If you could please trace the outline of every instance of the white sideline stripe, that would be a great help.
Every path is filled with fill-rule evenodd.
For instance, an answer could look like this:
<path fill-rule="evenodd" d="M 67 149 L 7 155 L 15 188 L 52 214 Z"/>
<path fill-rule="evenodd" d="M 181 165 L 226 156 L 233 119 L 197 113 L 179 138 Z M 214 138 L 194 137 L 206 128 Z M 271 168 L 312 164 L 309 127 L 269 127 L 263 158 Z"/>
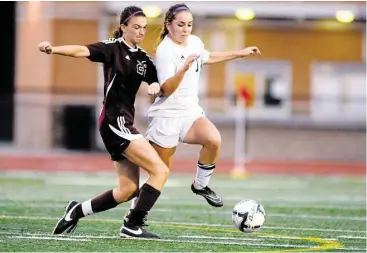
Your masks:
<path fill-rule="evenodd" d="M 263 225 L 265 226 L 261 229 L 274 229 L 279 230 L 277 229 L 288 230 L 293 230 L 310 231 L 316 231 L 325 232 L 329 232 L 354 233 L 366 233 L 365 231 L 361 230 L 348 230 L 334 229 L 330 229 L 312 228 L 301 228 L 289 227 L 273 226 L 269 226 Z"/>
<path fill-rule="evenodd" d="M 159 239 L 158 242 L 165 242 L 188 243 L 196 243 L 211 244 L 234 245 L 243 245 L 256 246 L 273 247 L 296 248 L 312 248 L 312 245 L 308 246 L 301 245 L 283 244 L 278 244 L 258 243 L 242 242 L 220 241 L 211 241 L 189 240 L 166 239 L 165 239 Z M 75 237 L 77 236 L 59 237 L 54 237 L 46 236 L 42 234 L 37 234 L 37 236 L 32 235 L 26 236 L 13 236 L 9 238 L 13 238 L 31 239 L 46 240 L 53 240 L 76 241 L 90 241 L 89 239 L 103 239 L 99 236 L 95 236 L 89 235 L 81 236 Z M 134 239 L 137 240 L 151 240 L 153 239 L 132 238 L 128 238 L 128 240 Z M 115 239 L 119 239 L 121 238 L 114 236 L 108 238 Z M 82 239 L 87 237 L 88 239 Z M 126 240 L 125 238 L 120 240 Z"/>
<path fill-rule="evenodd" d="M 49 236 L 45 236 L 41 234 L 37 234 L 38 236 L 31 235 L 27 236 L 12 236 L 8 238 L 15 239 L 24 239 L 45 240 L 49 240 L 72 241 L 92 241 L 89 239 L 110 239 L 133 240 L 153 240 L 151 239 L 124 238 L 122 239 L 117 236 L 93 236 L 89 235 L 81 236 L 82 235 L 76 236 L 68 236 L 70 237 L 61 236 L 53 237 Z M 161 239 L 158 240 L 158 242 L 166 242 L 189 243 L 196 243 L 213 244 L 236 245 L 262 246 L 267 247 L 274 247 L 297 248 L 309 248 L 311 249 L 318 246 L 305 246 L 301 245 L 281 244 L 254 243 L 244 242 L 243 243 L 237 242 L 209 241 L 187 240 L 162 239 Z M 359 248 L 337 248 L 337 250 L 360 251 L 364 251 L 367 249 Z M 230 239 L 239 239 L 237 238 L 227 238 Z M 219 238 L 214 237 L 210 238 L 217 239 Z M 1 239 L 0 242 L 4 242 Z M 201 239 L 206 239 L 205 237 Z"/>
<path fill-rule="evenodd" d="M 363 216 L 334 216 L 314 215 L 310 215 L 302 214 L 298 215 L 292 214 L 272 213 L 268 213 L 267 216 L 270 217 L 281 217 L 294 218 L 315 219 L 324 219 L 339 220 L 360 221 L 365 221 L 367 217 Z M 195 209 L 187 210 L 183 210 L 165 209 L 155 208 L 154 211 L 157 212 L 173 212 L 178 213 L 176 212 L 191 214 L 207 214 L 222 215 L 226 215 L 231 214 L 231 210 L 225 211 L 214 211 Z"/>
<path fill-rule="evenodd" d="M 49 236 L 49 234 L 36 233 L 28 233 L 10 232 L 0 231 L 0 234 L 17 235 L 22 234 L 22 236 L 13 236 L 9 238 L 13 238 L 36 239 L 43 240 L 52 240 L 87 241 L 91 241 L 85 239 L 120 239 L 120 236 L 107 236 L 79 235 L 75 235 L 69 236 L 65 235 Z M 286 244 L 275 244 L 253 243 L 239 243 L 233 242 L 201 241 L 185 240 L 163 239 L 158 240 L 161 241 L 170 242 L 191 243 L 195 243 L 218 244 L 239 245 L 262 246 L 275 246 L 282 247 L 305 248 L 311 248 L 316 246 L 305 246 Z M 178 236 L 178 238 L 215 239 L 243 240 L 244 241 L 253 238 L 220 237 L 198 236 Z M 366 251 L 362 248 L 338 248 L 338 250 L 359 251 Z M 288 239 L 286 238 L 298 239 L 303 240 L 299 237 L 287 236 L 274 236 L 274 238 L 281 239 L 281 238 Z M 258 236 L 261 237 L 272 237 L 270 236 Z M 123 238 L 126 239 L 137 239 L 135 238 Z M 328 239 L 322 238 L 325 240 L 332 240 Z M 151 240 L 149 239 L 143 239 L 146 240 Z"/>
<path fill-rule="evenodd" d="M 178 236 L 178 238 L 182 238 L 197 239 L 207 239 L 224 240 L 230 240 L 247 241 L 258 241 L 260 240 L 255 238 L 233 237 L 221 237 L 203 236 Z"/>
<path fill-rule="evenodd" d="M 293 236 L 274 236 L 258 235 L 260 236 L 256 236 L 261 238 L 276 239 L 283 239 L 300 240 L 304 240 L 304 239 L 299 237 Z M 322 238 L 323 240 L 330 241 L 337 241 L 337 239 L 333 238 Z"/>
<path fill-rule="evenodd" d="M 359 251 L 366 252 L 366 248 L 335 248 L 338 250 L 342 250 L 355 251 Z"/>
<path fill-rule="evenodd" d="M 359 230 L 339 230 L 331 229 L 311 228 L 307 228 L 301 227 L 303 228 L 292 227 L 270 226 L 263 225 L 262 229 L 291 230 L 313 231 L 330 232 L 361 233 L 365 234 L 366 232 L 367 231 Z M 156 224 L 179 225 L 195 226 L 218 227 L 233 227 L 233 225 L 221 224 L 196 223 L 178 222 L 167 222 L 153 221 L 153 220 L 149 223 Z M 19 219 L 38 220 L 36 219 L 45 220 L 57 220 L 60 218 L 58 217 L 48 217 L 26 216 L 18 216 L 0 215 L 0 218 L 9 219 Z M 116 219 L 99 219 L 87 218 L 83 220 L 89 221 L 106 222 L 119 222 L 121 223 L 123 221 Z M 0 234 L 3 234 L 1 230 Z"/>
<path fill-rule="evenodd" d="M 338 236 L 338 238 L 349 239 L 357 239 L 366 240 L 367 237 L 357 236 Z"/>
<path fill-rule="evenodd" d="M 311 219 L 320 219 L 339 220 L 360 221 L 366 221 L 366 217 L 364 216 L 336 216 L 320 215 L 294 214 L 272 213 L 268 213 L 267 216 L 270 217 L 285 217 L 290 218 Z M 214 211 L 198 209 L 182 210 L 171 209 L 161 208 L 155 208 L 154 211 L 157 212 L 170 212 L 192 214 L 204 214 L 223 215 L 227 215 L 231 213 L 231 210 L 223 211 Z M 14 205 L 10 205 L 5 204 L 1 206 L 12 206 Z M 46 207 L 44 204 L 42 207 Z M 51 205 L 50 207 L 56 207 Z M 22 206 L 26 206 L 28 205 L 24 205 Z"/>
<path fill-rule="evenodd" d="M 36 236 L 11 236 L 8 238 L 13 239 L 27 239 L 44 240 L 50 240 L 67 241 L 85 241 L 83 242 L 92 241 L 89 239 L 84 239 L 68 238 L 44 236 L 40 237 Z"/>
<path fill-rule="evenodd" d="M 200 236 L 178 236 L 178 238 L 183 238 L 202 239 L 209 239 L 226 240 L 230 240 L 249 241 L 259 241 L 259 239 L 256 239 L 259 238 L 276 239 L 284 239 L 299 240 L 303 240 L 305 239 L 300 237 L 294 236 L 281 236 L 283 235 L 275 236 L 267 236 L 257 235 L 255 236 L 258 238 L 249 238 L 239 237 L 220 237 Z M 331 241 L 335 241 L 338 239 L 332 238 L 323 238 L 323 240 Z"/>
<path fill-rule="evenodd" d="M 35 237 L 44 237 L 61 238 L 61 239 L 66 238 L 76 238 L 95 239 L 116 239 L 121 238 L 118 236 L 107 236 L 99 235 L 101 236 L 82 235 L 66 235 L 62 234 L 53 236 L 48 235 L 50 234 L 40 233 L 26 233 L 14 232 L 10 232 L 6 233 L 5 231 L 1 231 L 0 235 L 1 234 L 16 235 L 20 235 L 30 237 L 34 236 Z"/>

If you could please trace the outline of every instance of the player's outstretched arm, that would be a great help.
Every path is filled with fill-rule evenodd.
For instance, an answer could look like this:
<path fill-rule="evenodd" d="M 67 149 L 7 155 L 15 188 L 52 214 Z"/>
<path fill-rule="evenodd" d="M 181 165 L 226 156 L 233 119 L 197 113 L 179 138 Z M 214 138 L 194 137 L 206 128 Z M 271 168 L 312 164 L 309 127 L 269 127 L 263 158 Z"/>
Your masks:
<path fill-rule="evenodd" d="M 261 54 L 260 50 L 256 47 L 247 47 L 247 48 L 240 50 L 236 51 L 220 52 L 212 52 L 209 54 L 209 58 L 207 62 L 204 63 L 206 64 L 213 64 L 227 61 L 235 59 L 242 58 L 252 55 L 259 55 Z"/>
<path fill-rule="evenodd" d="M 57 54 L 65 56 L 74 57 L 86 57 L 90 56 L 90 52 L 88 48 L 86 46 L 76 45 L 71 45 L 59 46 L 53 47 L 50 42 L 46 41 L 42 42 L 38 45 L 38 49 L 42 52 L 46 53 L 47 54 Z"/>

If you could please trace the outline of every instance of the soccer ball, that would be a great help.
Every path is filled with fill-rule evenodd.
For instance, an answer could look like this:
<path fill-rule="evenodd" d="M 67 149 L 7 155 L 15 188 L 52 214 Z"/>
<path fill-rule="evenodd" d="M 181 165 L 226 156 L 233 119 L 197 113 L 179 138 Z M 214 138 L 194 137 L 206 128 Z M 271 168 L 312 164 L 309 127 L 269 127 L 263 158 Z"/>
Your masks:
<path fill-rule="evenodd" d="M 245 233 L 251 233 L 256 231 L 260 229 L 264 223 L 266 214 L 264 209 L 262 205 L 254 200 L 245 199 L 239 202 L 235 206 L 232 213 L 232 221 L 235 227 L 241 231 Z"/>

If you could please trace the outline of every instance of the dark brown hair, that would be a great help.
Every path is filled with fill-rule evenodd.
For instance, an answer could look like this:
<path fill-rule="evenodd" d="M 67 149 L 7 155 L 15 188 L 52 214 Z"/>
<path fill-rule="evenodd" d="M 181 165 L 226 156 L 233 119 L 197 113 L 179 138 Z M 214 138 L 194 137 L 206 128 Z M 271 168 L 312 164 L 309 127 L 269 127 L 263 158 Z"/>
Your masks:
<path fill-rule="evenodd" d="M 114 38 L 118 38 L 122 37 L 123 33 L 120 26 L 122 25 L 122 24 L 127 26 L 131 18 L 135 16 L 141 16 L 146 17 L 146 16 L 141 8 L 136 6 L 128 6 L 120 13 L 119 18 L 119 24 L 117 28 L 112 32 L 111 37 Z"/>

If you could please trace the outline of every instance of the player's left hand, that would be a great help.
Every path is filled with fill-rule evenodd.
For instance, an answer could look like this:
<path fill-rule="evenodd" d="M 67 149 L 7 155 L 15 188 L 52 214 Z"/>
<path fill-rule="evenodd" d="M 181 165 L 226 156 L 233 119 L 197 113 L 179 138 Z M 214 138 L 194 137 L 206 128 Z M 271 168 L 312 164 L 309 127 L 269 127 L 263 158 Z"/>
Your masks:
<path fill-rule="evenodd" d="M 261 53 L 259 49 L 257 48 L 259 47 L 252 46 L 241 50 L 240 51 L 239 53 L 240 57 L 244 57 L 252 55 L 261 55 Z"/>
<path fill-rule="evenodd" d="M 148 86 L 148 93 L 149 95 L 153 95 L 154 96 L 159 94 L 160 92 L 160 88 L 161 90 L 160 84 L 156 82 L 153 83 Z"/>

